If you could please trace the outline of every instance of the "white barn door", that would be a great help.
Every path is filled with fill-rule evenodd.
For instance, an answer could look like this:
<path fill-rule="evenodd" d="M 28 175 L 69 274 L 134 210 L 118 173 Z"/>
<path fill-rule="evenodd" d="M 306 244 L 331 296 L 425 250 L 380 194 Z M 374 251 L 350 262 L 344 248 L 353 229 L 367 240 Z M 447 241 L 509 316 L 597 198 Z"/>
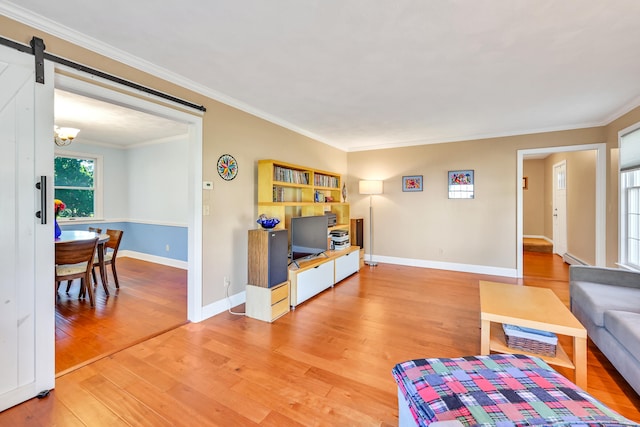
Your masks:
<path fill-rule="evenodd" d="M 55 327 L 53 214 L 53 140 L 53 65 L 45 65 L 45 85 L 35 83 L 35 57 L 0 45 L 0 152 L 2 156 L 0 171 L 0 240 L 2 247 L 0 258 L 0 411 L 34 397 L 41 391 L 52 389 L 54 385 Z M 47 176 L 46 200 L 41 200 L 41 191 L 35 187 L 41 176 Z M 46 224 L 42 224 L 35 214 L 44 202 L 47 209 Z"/>

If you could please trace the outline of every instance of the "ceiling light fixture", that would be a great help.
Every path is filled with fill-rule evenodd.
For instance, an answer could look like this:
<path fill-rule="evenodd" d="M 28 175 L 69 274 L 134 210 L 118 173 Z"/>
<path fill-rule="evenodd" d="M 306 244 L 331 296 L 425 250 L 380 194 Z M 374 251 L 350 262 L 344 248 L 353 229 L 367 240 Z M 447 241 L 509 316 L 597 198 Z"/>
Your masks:
<path fill-rule="evenodd" d="M 54 126 L 54 141 L 56 145 L 61 146 L 67 146 L 75 139 L 78 134 L 80 130 L 75 128 L 63 127 Z"/>

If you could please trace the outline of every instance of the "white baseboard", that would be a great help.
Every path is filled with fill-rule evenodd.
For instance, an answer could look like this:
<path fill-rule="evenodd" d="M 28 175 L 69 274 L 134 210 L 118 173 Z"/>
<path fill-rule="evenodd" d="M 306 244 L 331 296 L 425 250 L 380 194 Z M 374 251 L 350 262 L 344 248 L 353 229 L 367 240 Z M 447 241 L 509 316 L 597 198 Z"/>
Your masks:
<path fill-rule="evenodd" d="M 569 253 L 565 253 L 562 257 L 564 262 L 570 265 L 589 265 L 589 264 L 582 260 Z"/>
<path fill-rule="evenodd" d="M 118 257 L 128 257 L 141 260 L 155 263 L 172 267 L 188 270 L 188 262 L 152 255 L 147 254 L 129 250 L 123 250 L 118 252 Z"/>
<path fill-rule="evenodd" d="M 238 293 L 231 296 L 227 300 L 227 298 L 222 299 L 215 302 L 202 307 L 202 320 L 209 318 L 226 311 L 230 308 L 235 307 L 246 302 L 246 291 L 242 291 Z"/>
<path fill-rule="evenodd" d="M 418 267 L 444 270 L 480 274 L 517 278 L 517 270 L 515 269 L 494 267 L 477 265 L 473 265 L 454 263 L 424 260 L 401 258 L 374 255 L 374 261 L 392 264 Z M 368 254 L 365 259 L 369 259 Z"/>

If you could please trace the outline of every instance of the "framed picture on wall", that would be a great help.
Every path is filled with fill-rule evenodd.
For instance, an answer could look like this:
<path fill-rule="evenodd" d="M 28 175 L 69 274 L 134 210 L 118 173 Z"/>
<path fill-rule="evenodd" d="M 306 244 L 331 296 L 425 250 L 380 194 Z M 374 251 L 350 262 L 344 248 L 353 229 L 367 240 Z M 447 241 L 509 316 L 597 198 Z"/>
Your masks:
<path fill-rule="evenodd" d="M 412 192 L 423 191 L 423 175 L 416 175 L 414 176 L 402 176 L 402 192 Z"/>
<path fill-rule="evenodd" d="M 448 171 L 448 197 L 451 199 L 474 199 L 474 170 L 457 170 L 457 171 Z"/>

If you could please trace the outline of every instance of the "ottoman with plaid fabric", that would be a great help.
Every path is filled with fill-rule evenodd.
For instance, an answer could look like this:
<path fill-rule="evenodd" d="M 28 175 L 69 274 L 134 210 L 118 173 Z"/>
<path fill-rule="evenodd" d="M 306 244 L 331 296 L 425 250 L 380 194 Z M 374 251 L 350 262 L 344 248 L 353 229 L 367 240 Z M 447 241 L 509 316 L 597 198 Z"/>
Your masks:
<path fill-rule="evenodd" d="M 494 354 L 478 357 L 417 359 L 397 364 L 393 369 L 392 373 L 398 385 L 399 425 L 428 426 L 436 422 L 440 425 L 490 426 L 505 427 L 528 426 L 640 426 L 614 412 L 551 368 L 542 359 L 515 354 Z"/>

